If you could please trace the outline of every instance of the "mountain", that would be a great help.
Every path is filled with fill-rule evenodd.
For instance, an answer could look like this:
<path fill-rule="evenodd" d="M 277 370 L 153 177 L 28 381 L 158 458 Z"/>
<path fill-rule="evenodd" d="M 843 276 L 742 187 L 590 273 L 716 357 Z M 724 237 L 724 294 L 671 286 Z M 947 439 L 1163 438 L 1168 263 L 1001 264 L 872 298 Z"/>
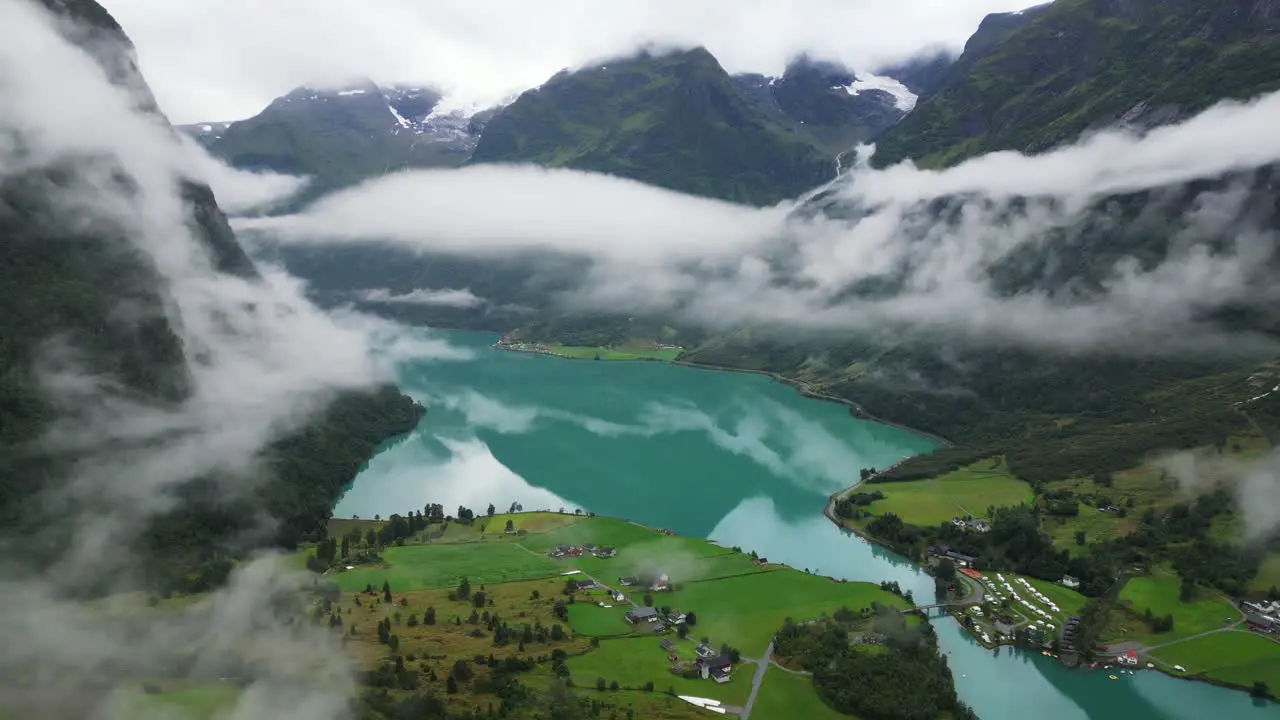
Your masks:
<path fill-rule="evenodd" d="M 471 160 L 476 163 L 533 163 L 613 174 L 688 193 L 753 204 L 770 204 L 799 194 L 834 176 L 833 161 L 814 146 L 811 140 L 779 120 L 759 111 L 743 94 L 713 56 L 703 48 L 666 54 L 643 53 L 571 72 L 562 71 L 537 88 L 525 92 L 487 124 Z"/>
<path fill-rule="evenodd" d="M 883 166 L 908 158 L 928 167 L 946 166 L 996 149 L 1040 152 L 1071 141 L 1088 131 L 1120 124 L 1144 127 L 1183 119 L 1224 98 L 1246 99 L 1280 87 L 1280 6 L 1270 0 L 1233 0 L 1211 3 L 1189 0 L 1061 0 L 1021 12 L 988 16 L 933 92 L 917 109 L 880 139 L 874 163 Z"/>
<path fill-rule="evenodd" d="M 300 87 L 272 101 L 262 112 L 250 118 L 232 123 L 198 123 L 180 127 L 215 155 L 237 168 L 312 176 L 304 200 L 379 175 L 405 168 L 460 166 L 470 157 L 482 128 L 498 108 L 453 107 L 437 90 L 427 87 L 393 85 L 384 87 L 364 79 L 333 88 Z"/>
<path fill-rule="evenodd" d="M 874 70 L 875 75 L 892 78 L 896 80 L 918 97 L 930 94 L 936 90 L 939 84 L 958 57 L 950 51 L 946 49 L 926 52 L 901 62 L 884 66 Z"/>
<path fill-rule="evenodd" d="M 204 361 L 209 349 L 184 346 L 170 313 L 176 289 L 122 228 L 77 211 L 67 192 L 87 185 L 82 176 L 108 177 L 126 188 L 133 181 L 124 168 L 102 167 L 106 161 L 96 157 L 66 156 L 53 166 L 6 173 L 0 183 L 0 232 L 5 236 L 5 260 L 0 269 L 0 409 L 0 527 L 23 538 L 32 562 L 43 572 L 66 540 L 71 509 L 57 494 L 80 459 L 70 452 L 54 452 L 43 444 L 50 429 L 83 410 L 52 399 L 46 391 L 47 374 L 71 362 L 80 380 L 89 377 L 115 399 L 157 408 L 174 408 L 193 394 L 191 367 Z M 391 386 L 371 392 L 341 394 L 307 426 L 271 445 L 263 454 L 264 477 L 253 502 L 222 499 L 215 478 L 201 478 L 178 489 L 170 510 L 141 529 L 136 548 L 120 548 L 122 558 L 134 550 L 145 560 L 143 573 L 156 588 L 193 590 L 221 581 L 251 536 L 246 532 L 267 513 L 277 525 L 274 541 L 287 545 L 322 531 L 337 496 L 379 444 L 414 427 L 422 409 Z M 39 0 L 51 13 L 76 21 L 59 26 L 66 38 L 88 49 L 115 83 L 129 90 L 138 109 L 164 120 L 135 64 L 133 47 L 115 20 L 93 0 Z M 208 186 L 185 180 L 180 190 L 192 233 L 219 272 L 256 282 L 259 272 L 239 244 Z"/>
<path fill-rule="evenodd" d="M 782 76 L 774 78 L 758 74 L 742 74 L 733 77 L 740 91 L 766 116 L 793 123 L 793 130 L 806 136 L 826 153 L 834 155 L 876 137 L 900 120 L 914 107 L 916 95 L 891 77 L 866 73 L 856 74 L 837 64 L 801 57 L 788 65 Z"/>

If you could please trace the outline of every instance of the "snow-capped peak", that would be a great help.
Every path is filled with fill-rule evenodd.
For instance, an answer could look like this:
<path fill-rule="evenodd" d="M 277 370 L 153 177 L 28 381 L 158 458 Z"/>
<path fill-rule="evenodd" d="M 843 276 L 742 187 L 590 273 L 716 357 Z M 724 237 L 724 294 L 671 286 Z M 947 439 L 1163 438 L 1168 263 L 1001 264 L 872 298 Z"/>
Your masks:
<path fill-rule="evenodd" d="M 896 108 L 905 112 L 912 112 L 919 98 L 899 81 L 891 77 L 881 76 L 866 72 L 858 72 L 855 81 L 843 88 L 851 95 L 857 95 L 865 91 L 880 91 L 885 92 L 893 96 Z"/>

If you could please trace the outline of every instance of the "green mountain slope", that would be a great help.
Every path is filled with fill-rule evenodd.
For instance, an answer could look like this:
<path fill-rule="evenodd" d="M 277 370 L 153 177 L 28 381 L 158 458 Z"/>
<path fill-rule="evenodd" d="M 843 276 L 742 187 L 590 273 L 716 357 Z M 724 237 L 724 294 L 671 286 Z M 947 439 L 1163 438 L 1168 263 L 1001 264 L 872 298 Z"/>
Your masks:
<path fill-rule="evenodd" d="M 830 156 L 877 137 L 906 114 L 906 108 L 899 107 L 891 93 L 880 90 L 849 91 L 857 79 L 854 73 L 836 64 L 801 57 L 788 65 L 781 77 L 771 78 L 758 74 L 735 75 L 733 79 L 744 96 L 761 112 L 775 122 L 788 123 L 792 132 L 803 135 Z"/>
<path fill-rule="evenodd" d="M 199 123 L 180 127 L 215 155 L 237 168 L 310 176 L 311 182 L 292 205 L 297 206 L 323 194 L 372 177 L 407 168 L 454 167 L 468 160 L 483 124 L 494 111 L 466 116 L 445 114 L 438 118 L 431 114 L 442 96 L 430 88 L 392 86 L 383 88 L 365 79 L 339 88 L 300 87 L 275 100 L 259 114 L 239 122 Z"/>
<path fill-rule="evenodd" d="M 1268 0 L 1124 0 L 1061 0 L 1020 14 L 990 15 L 930 97 L 879 141 L 875 163 L 884 166 L 910 157 L 926 167 L 951 165 L 973 156 L 996 150 L 1042 151 L 1077 138 L 1082 132 L 1123 122 L 1147 126 L 1186 117 L 1223 98 L 1245 99 L 1280 87 L 1280 8 Z"/>
<path fill-rule="evenodd" d="M 785 124 L 770 120 L 749 103 L 711 54 L 702 48 L 660 56 L 645 53 L 632 58 L 612 60 L 598 67 L 559 73 L 537 89 L 527 91 L 488 123 L 471 159 L 477 163 L 533 163 L 610 173 L 685 192 L 753 204 L 768 204 L 794 196 L 825 181 L 834 174 L 833 162 Z"/>
<path fill-rule="evenodd" d="M 184 347 L 170 320 L 167 282 L 149 258 L 126 237 L 126 230 L 100 221 L 88 222 L 67 206 L 67 194 L 81 187 L 82 158 L 69 158 L 61 164 L 6 177 L 0 185 L 0 233 L 5 239 L 5 261 L 0 267 L 0 411 L 0 529 L 30 538 L 37 532 L 43 542 L 31 543 L 34 560 L 63 546 L 68 506 L 48 503 L 50 491 L 60 487 L 76 458 L 50 451 L 41 441 L 52 424 L 77 410 L 55 402 L 41 387 L 40 374 L 68 356 L 64 350 L 73 347 L 78 374 L 92 373 L 103 386 L 132 401 L 162 408 L 180 403 L 192 393 L 188 364 L 199 361 L 197 349 Z M 338 398 L 307 428 L 274 444 L 265 455 L 267 473 L 255 502 L 225 501 L 214 483 L 198 481 L 183 489 L 170 516 L 160 518 L 140 542 L 154 581 L 165 586 L 193 589 L 219 580 L 229 566 L 228 557 L 245 549 L 239 537 L 260 519 L 263 508 L 279 523 L 275 541 L 287 544 L 322 530 L 333 502 L 377 444 L 414 427 L 422 409 L 391 387 L 371 393 L 351 393 Z M 155 107 L 144 82 L 132 64 L 133 49 L 115 21 L 93 0 L 42 0 L 46 8 L 84 23 L 63 29 L 73 41 L 92 41 L 93 53 L 117 82 L 132 88 L 141 108 Z M 220 271 L 254 279 L 258 273 L 238 242 L 208 187 L 189 181 L 182 186 L 192 230 Z"/>

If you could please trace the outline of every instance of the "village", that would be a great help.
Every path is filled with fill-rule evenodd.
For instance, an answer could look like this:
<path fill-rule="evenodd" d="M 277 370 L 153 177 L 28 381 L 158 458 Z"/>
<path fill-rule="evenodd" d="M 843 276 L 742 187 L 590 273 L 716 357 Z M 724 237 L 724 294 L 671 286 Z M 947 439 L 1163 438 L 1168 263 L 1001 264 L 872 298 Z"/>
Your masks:
<path fill-rule="evenodd" d="M 1086 649 L 1078 644 L 1081 610 L 1086 599 L 1077 592 L 1081 584 L 1077 578 L 1065 574 L 1056 583 L 1009 573 L 976 570 L 979 558 L 956 551 L 942 544 L 929 547 L 929 566 L 936 575 L 946 575 L 944 561 L 955 569 L 955 581 L 947 589 L 957 597 L 953 602 L 940 602 L 933 606 L 952 610 L 964 627 L 985 646 L 1012 645 L 1039 649 L 1044 655 L 1074 662 L 1082 657 Z M 1186 674 L 1188 669 L 1178 662 L 1161 659 L 1155 651 L 1178 644 L 1182 637 L 1175 636 L 1166 641 L 1124 641 L 1098 645 L 1086 667 L 1107 672 L 1111 680 L 1134 674 L 1136 669 L 1162 670 L 1176 674 Z M 1280 633 L 1280 601 L 1234 601 L 1224 597 L 1220 599 L 1224 614 L 1219 624 L 1191 637 L 1201 636 L 1215 632 L 1244 630 L 1268 637 Z M 986 532 L 970 520 L 956 518 L 955 523 L 977 532 Z M 1172 623 L 1171 619 L 1154 618 L 1157 622 Z M 1141 581 L 1147 581 L 1147 576 L 1136 576 Z"/>

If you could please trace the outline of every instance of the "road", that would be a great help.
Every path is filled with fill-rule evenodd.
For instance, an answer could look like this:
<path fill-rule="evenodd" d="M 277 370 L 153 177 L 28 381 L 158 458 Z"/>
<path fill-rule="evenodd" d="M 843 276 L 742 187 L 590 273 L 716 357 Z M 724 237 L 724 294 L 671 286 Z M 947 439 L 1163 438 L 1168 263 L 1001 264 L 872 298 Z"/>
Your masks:
<path fill-rule="evenodd" d="M 749 697 L 746 704 L 739 715 L 744 720 L 748 719 L 765 674 L 772 661 L 772 652 L 775 644 L 771 641 L 767 647 L 763 657 L 758 659 L 743 659 L 747 662 L 753 662 L 757 665 L 752 681 L 752 685 Z"/>

